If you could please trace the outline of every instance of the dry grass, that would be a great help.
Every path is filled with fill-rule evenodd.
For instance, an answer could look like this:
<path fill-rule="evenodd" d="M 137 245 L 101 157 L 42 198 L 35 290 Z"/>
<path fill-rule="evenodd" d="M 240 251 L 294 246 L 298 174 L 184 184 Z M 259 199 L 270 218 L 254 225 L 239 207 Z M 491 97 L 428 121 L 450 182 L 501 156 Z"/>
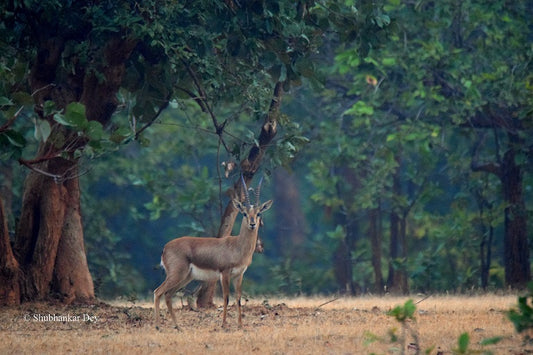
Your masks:
<path fill-rule="evenodd" d="M 244 329 L 238 329 L 236 325 L 236 309 L 230 308 L 229 329 L 221 329 L 221 309 L 214 309 L 198 312 L 182 309 L 176 312 L 182 331 L 174 330 L 166 310 L 162 311 L 163 320 L 161 331 L 155 331 L 152 304 L 101 303 L 89 306 L 65 306 L 48 304 L 29 304 L 0 310 L 0 354 L 95 353 L 122 353 L 137 354 L 160 353 L 187 354 L 251 354 L 359 354 L 400 352 L 399 343 L 389 343 L 388 332 L 397 328 L 397 334 L 401 334 L 401 326 L 386 312 L 395 306 L 404 304 L 408 297 L 359 297 L 341 299 L 325 304 L 329 299 L 319 298 L 271 299 L 265 302 L 261 299 L 251 300 L 244 307 Z M 496 354 L 522 354 L 532 352 L 533 347 L 523 344 L 522 336 L 515 333 L 512 323 L 505 317 L 505 312 L 516 304 L 516 296 L 510 295 L 504 296 L 489 295 L 485 296 L 432 296 L 417 304 L 416 322 L 408 324 L 418 332 L 418 346 L 421 350 L 432 349 L 431 353 L 451 354 L 461 333 L 469 332 L 471 340 L 471 348 L 475 350 L 489 350 Z M 502 341 L 495 345 L 480 347 L 479 340 L 502 335 Z M 45 317 L 49 314 L 72 318 L 64 321 L 36 320 L 39 316 Z M 83 314 L 98 318 L 95 322 L 83 320 Z M 412 297 L 416 303 L 422 297 Z M 411 348 L 405 353 L 416 353 Z M 380 338 L 371 343 L 373 337 Z"/>

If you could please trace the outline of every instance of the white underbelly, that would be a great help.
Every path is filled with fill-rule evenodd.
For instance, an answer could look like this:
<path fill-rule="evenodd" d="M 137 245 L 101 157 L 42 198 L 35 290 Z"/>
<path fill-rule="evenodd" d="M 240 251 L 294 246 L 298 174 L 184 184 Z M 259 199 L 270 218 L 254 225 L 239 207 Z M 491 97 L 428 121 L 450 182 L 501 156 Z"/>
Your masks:
<path fill-rule="evenodd" d="M 219 279 L 221 274 L 218 270 L 203 269 L 199 267 L 194 264 L 190 264 L 190 274 L 192 279 L 204 281 L 214 281 Z M 231 277 L 237 276 L 245 272 L 248 266 L 243 266 L 239 267 L 232 268 L 231 273 Z"/>
<path fill-rule="evenodd" d="M 191 277 L 196 280 L 207 281 L 213 281 L 218 280 L 220 276 L 220 272 L 216 270 L 202 269 L 193 264 L 190 264 L 190 267 Z"/>

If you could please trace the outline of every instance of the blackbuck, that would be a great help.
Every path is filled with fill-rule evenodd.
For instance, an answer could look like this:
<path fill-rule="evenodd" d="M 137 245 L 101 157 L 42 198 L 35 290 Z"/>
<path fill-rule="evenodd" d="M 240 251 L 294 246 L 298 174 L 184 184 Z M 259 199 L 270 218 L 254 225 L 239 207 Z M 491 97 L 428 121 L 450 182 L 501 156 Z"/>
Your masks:
<path fill-rule="evenodd" d="M 166 279 L 154 292 L 154 300 L 156 324 L 156 328 L 159 329 L 159 309 L 160 299 L 164 294 L 167 307 L 175 327 L 179 329 L 172 306 L 172 298 L 175 293 L 193 280 L 212 281 L 220 279 L 223 296 L 223 318 L 222 327 L 226 326 L 227 309 L 229 301 L 230 280 L 233 279 L 236 302 L 238 309 L 238 325 L 242 328 L 241 293 L 241 288 L 244 272 L 251 263 L 258 237 L 258 231 L 261 221 L 261 214 L 270 208 L 273 200 L 260 204 L 259 197 L 261 181 L 256 190 L 256 205 L 252 204 L 245 182 L 241 177 L 242 186 L 245 192 L 245 204 L 236 197 L 232 199 L 233 205 L 243 216 L 239 235 L 219 238 L 207 237 L 194 237 L 186 236 L 172 240 L 165 245 L 161 258 L 161 264 L 166 272 Z"/>

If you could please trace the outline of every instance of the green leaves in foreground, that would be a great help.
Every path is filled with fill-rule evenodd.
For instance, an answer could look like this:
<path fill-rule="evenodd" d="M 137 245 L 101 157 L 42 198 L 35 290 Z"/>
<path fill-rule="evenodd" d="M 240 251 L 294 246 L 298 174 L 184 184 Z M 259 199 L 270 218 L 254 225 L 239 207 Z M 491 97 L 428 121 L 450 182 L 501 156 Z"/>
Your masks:
<path fill-rule="evenodd" d="M 493 353 L 489 351 L 477 351 L 469 348 L 470 342 L 470 337 L 468 333 L 464 332 L 459 336 L 458 341 L 458 346 L 453 352 L 457 354 L 471 354 L 476 353 L 489 354 Z M 501 341 L 503 337 L 497 336 L 495 337 L 487 338 L 480 341 L 478 345 L 485 346 L 490 345 L 494 345 Z"/>
<path fill-rule="evenodd" d="M 398 321 L 402 323 L 403 323 L 408 319 L 414 319 L 414 314 L 416 310 L 416 307 L 412 299 L 408 299 L 403 306 L 398 305 L 393 309 L 387 313 L 388 315 L 392 316 Z"/>
<path fill-rule="evenodd" d="M 524 296 L 518 296 L 518 309 L 512 309 L 508 312 L 508 316 L 512 323 L 514 324 L 516 331 L 520 333 L 526 330 L 533 328 L 533 310 L 532 306 L 533 302 L 533 281 L 528 284 L 528 293 Z"/>

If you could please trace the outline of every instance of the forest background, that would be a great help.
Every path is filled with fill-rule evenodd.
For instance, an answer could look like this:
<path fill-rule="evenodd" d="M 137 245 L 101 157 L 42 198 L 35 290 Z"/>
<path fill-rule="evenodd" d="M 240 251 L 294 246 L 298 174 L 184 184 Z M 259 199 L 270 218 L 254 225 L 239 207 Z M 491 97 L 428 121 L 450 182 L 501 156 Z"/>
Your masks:
<path fill-rule="evenodd" d="M 528 1 L 386 1 L 380 2 L 351 1 L 279 2 L 198 1 L 189 6 L 163 1 L 147 2 L 144 7 L 132 1 L 98 2 L 86 7 L 73 2 L 14 2 L 4 6 L 2 32 L 0 132 L 3 220 L 0 270 L 2 278 L 20 286 L 18 300 L 60 297 L 65 299 L 93 297 L 65 287 L 62 255 L 64 235 L 76 235 L 75 252 L 85 252 L 96 296 L 146 298 L 165 276 L 158 266 L 164 243 L 181 235 L 217 236 L 229 195 L 242 174 L 255 183 L 263 175 L 262 197 L 275 200 L 260 232 L 264 252 L 256 255 L 246 274 L 244 290 L 250 294 L 283 294 L 451 292 L 521 288 L 530 280 L 532 192 L 533 108 L 533 7 Z M 80 231 L 72 231 L 68 211 L 77 210 L 78 203 L 69 204 L 79 181 Z M 56 57 L 52 76 L 39 74 L 37 67 L 49 64 Z M 53 214 L 57 201 L 67 201 L 59 217 Z M 57 234 L 52 243 L 38 240 Z M 47 220 L 64 220 L 55 228 Z M 259 151 L 262 159 L 256 165 L 253 156 Z M 23 27 L 37 18 L 34 29 Z M 3 291 L 4 301 L 14 293 Z M 265 139 L 269 126 L 273 135 Z"/>

